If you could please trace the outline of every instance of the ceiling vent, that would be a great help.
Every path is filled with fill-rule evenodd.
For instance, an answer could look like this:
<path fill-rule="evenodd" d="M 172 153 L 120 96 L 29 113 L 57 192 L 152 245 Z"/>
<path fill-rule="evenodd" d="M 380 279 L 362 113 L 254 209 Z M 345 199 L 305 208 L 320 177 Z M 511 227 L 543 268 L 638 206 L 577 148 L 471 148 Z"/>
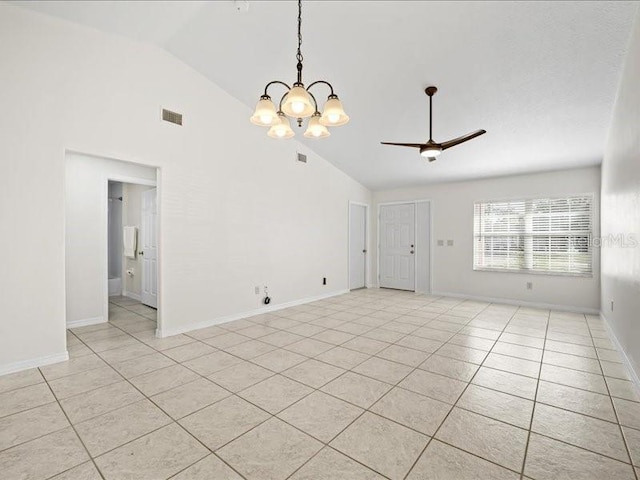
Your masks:
<path fill-rule="evenodd" d="M 171 123 L 182 126 L 183 117 L 182 114 L 171 111 L 166 109 L 162 109 L 162 120 Z"/>
<path fill-rule="evenodd" d="M 304 154 L 298 152 L 297 155 L 297 161 L 304 163 L 307 163 L 307 156 Z"/>

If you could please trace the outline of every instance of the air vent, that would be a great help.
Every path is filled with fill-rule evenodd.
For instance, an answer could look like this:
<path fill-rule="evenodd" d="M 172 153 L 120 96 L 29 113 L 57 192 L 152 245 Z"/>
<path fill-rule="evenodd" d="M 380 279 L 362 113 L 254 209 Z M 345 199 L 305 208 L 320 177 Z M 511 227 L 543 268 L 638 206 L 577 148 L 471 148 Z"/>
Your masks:
<path fill-rule="evenodd" d="M 178 125 L 182 125 L 182 114 L 177 113 L 166 109 L 162 109 L 162 120 Z"/>
<path fill-rule="evenodd" d="M 297 153 L 297 159 L 298 161 L 303 163 L 307 163 L 307 157 L 306 155 L 301 153 Z"/>

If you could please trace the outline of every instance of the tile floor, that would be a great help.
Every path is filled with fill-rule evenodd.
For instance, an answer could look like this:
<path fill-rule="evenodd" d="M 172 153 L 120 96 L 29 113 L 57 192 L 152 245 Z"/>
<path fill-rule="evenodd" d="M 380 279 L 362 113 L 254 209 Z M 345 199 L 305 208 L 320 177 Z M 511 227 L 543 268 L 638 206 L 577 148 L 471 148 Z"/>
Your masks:
<path fill-rule="evenodd" d="M 224 479 L 414 479 L 601 479 L 638 479 L 640 463 L 640 399 L 601 321 L 594 316 L 457 300 L 386 290 L 363 290 L 337 297 L 163 339 L 155 338 L 155 311 L 126 298 L 113 298 L 109 323 L 74 329 L 68 332 L 70 361 L 0 377 L 0 477 L 8 479 Z"/>

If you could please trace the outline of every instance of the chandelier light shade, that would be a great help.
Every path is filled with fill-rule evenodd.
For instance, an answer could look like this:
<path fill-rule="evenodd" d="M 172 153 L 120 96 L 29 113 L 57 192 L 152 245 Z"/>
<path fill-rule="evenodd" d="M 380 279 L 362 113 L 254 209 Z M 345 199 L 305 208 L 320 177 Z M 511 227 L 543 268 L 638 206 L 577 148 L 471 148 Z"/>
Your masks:
<path fill-rule="evenodd" d="M 331 84 L 323 80 L 314 81 L 306 87 L 302 81 L 303 63 L 303 57 L 301 52 L 302 40 L 301 28 L 302 20 L 302 1 L 298 0 L 298 47 L 296 56 L 297 62 L 297 80 L 291 87 L 286 83 L 278 80 L 267 83 L 250 120 L 254 125 L 269 127 L 268 136 L 272 138 L 283 139 L 290 138 L 295 135 L 290 123 L 290 118 L 295 119 L 299 127 L 302 127 L 304 119 L 309 118 L 308 124 L 304 136 L 308 138 L 326 138 L 331 134 L 327 128 L 344 125 L 349 121 L 349 117 L 345 112 L 343 107 Z M 310 92 L 311 88 L 323 84 L 330 91 L 322 112 L 319 111 L 318 104 L 314 95 Z M 279 85 L 286 88 L 278 103 L 277 108 L 268 92 L 269 88 L 275 85 Z"/>
<path fill-rule="evenodd" d="M 250 119 L 251 123 L 261 126 L 270 126 L 279 122 L 279 120 L 275 105 L 274 105 L 269 96 L 265 95 L 260 98 L 257 104 L 254 114 Z"/>
<path fill-rule="evenodd" d="M 285 114 L 295 118 L 307 118 L 314 114 L 316 110 L 308 91 L 301 85 L 294 84 L 293 88 L 284 96 L 282 103 L 282 110 Z"/>
<path fill-rule="evenodd" d="M 321 117 L 320 113 L 316 112 L 310 119 L 306 130 L 304 136 L 308 138 L 325 138 L 331 135 L 326 127 L 320 121 Z"/>
<path fill-rule="evenodd" d="M 279 139 L 287 139 L 293 137 L 295 134 L 290 125 L 289 119 L 281 112 L 277 114 L 277 118 L 276 122 L 271 127 L 268 132 L 268 136 L 272 138 Z"/>
<path fill-rule="evenodd" d="M 346 124 L 349 120 L 349 116 L 345 113 L 341 102 L 336 95 L 330 95 L 324 106 L 322 116 L 320 120 L 320 123 L 326 126 L 340 126 Z"/>

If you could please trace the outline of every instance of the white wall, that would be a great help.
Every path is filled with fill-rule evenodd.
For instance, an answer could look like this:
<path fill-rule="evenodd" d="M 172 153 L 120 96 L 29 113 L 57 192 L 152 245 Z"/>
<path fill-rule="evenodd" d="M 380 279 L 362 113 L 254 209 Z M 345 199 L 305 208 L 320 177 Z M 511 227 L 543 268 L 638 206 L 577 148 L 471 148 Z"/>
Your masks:
<path fill-rule="evenodd" d="M 473 205 L 475 201 L 511 198 L 515 199 L 572 194 L 594 193 L 595 199 L 594 230 L 598 235 L 600 168 L 581 169 L 444 184 L 440 184 L 378 192 L 374 192 L 374 210 L 377 214 L 378 205 L 385 202 L 428 199 L 432 201 L 432 245 L 433 251 L 432 280 L 432 292 L 439 293 L 537 303 L 591 311 L 599 310 L 599 252 L 595 248 L 593 278 L 513 273 L 473 271 Z M 377 241 L 377 215 L 373 222 L 374 242 Z M 446 246 L 437 246 L 436 239 L 443 239 Z M 533 290 L 526 290 L 526 282 L 533 282 Z M 454 240 L 454 246 L 447 246 L 447 240 Z M 447 161 L 444 157 L 439 161 Z"/>
<path fill-rule="evenodd" d="M 136 184 L 123 183 L 123 226 L 135 226 L 138 230 L 138 239 L 140 242 L 140 234 L 142 211 L 142 193 L 147 190 L 154 187 Z M 142 257 L 136 254 L 136 258 L 128 258 L 124 257 L 122 260 L 123 266 L 123 290 L 124 294 L 133 294 L 134 297 L 141 295 Z M 135 275 L 129 276 L 126 272 L 131 269 Z"/>
<path fill-rule="evenodd" d="M 105 296 L 107 290 L 108 268 L 107 258 L 108 246 L 107 211 L 107 187 L 108 179 L 131 177 L 151 181 L 156 181 L 156 169 L 149 167 L 79 154 L 69 153 L 66 161 L 65 204 L 66 212 L 65 216 L 66 320 L 67 325 L 95 323 L 108 320 L 106 307 Z M 117 239 L 122 243 L 122 235 Z"/>
<path fill-rule="evenodd" d="M 602 253 L 602 312 L 608 321 L 635 372 L 640 373 L 640 245 L 640 149 L 640 11 L 636 17 L 634 30 L 629 47 L 615 107 L 602 166 L 602 230 L 603 240 L 622 237 L 626 240 L 626 244 L 610 242 L 605 243 Z M 610 306 L 614 301 L 613 312 Z"/>
<path fill-rule="evenodd" d="M 0 156 L 3 174 L 0 178 L 1 224 L 17 234 L 0 236 L 3 268 L 8 273 L 0 278 L 0 372 L 57 359 L 65 353 L 65 220 L 65 150 L 73 151 L 160 167 L 160 305 L 163 333 L 172 333 L 260 307 L 259 297 L 253 294 L 254 285 L 268 285 L 275 304 L 343 291 L 348 285 L 348 200 L 370 202 L 370 191 L 294 140 L 279 143 L 265 136 L 266 131 L 248 123 L 251 111 L 195 71 L 160 49 L 31 12 L 3 3 L 0 7 L 0 61 L 3 66 L 0 93 Z M 161 105 L 185 114 L 183 128 L 159 121 Z M 296 149 L 309 154 L 307 165 L 295 161 Z M 322 276 L 328 277 L 328 286 L 322 286 Z M 262 85 L 256 80 L 256 96 Z"/>

